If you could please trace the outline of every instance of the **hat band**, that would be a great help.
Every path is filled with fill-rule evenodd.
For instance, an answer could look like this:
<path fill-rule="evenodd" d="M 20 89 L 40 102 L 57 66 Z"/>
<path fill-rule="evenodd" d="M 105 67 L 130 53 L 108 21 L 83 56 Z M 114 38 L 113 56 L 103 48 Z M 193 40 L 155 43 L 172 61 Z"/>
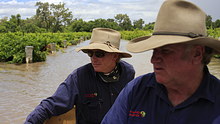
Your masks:
<path fill-rule="evenodd" d="M 112 45 L 110 41 L 105 41 L 107 42 L 103 43 L 110 47 L 112 47 L 118 49 L 120 48 L 118 48 L 113 45 Z"/>
<path fill-rule="evenodd" d="M 171 35 L 184 36 L 192 38 L 203 37 L 205 36 L 201 34 L 197 34 L 190 32 L 191 33 L 186 33 L 172 32 L 154 32 L 153 35 Z"/>

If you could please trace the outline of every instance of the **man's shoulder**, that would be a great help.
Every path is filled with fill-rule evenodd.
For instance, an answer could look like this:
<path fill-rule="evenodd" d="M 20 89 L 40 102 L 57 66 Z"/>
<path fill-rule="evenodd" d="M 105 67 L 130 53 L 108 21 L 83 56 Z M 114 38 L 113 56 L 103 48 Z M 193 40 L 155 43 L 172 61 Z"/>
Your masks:
<path fill-rule="evenodd" d="M 210 84 L 208 85 L 212 85 L 213 88 L 216 89 L 216 92 L 220 93 L 220 79 L 219 79 L 215 76 L 211 74 L 210 73 L 210 77 L 209 81 L 210 79 Z"/>
<path fill-rule="evenodd" d="M 142 75 L 138 77 L 137 77 L 130 82 L 129 82 L 125 88 L 125 93 L 129 94 L 133 94 L 132 95 L 133 98 L 131 99 L 135 99 L 135 102 L 137 99 L 141 99 L 141 97 L 144 97 L 142 96 L 150 91 L 151 92 L 155 90 L 151 90 L 155 88 L 156 80 L 155 82 L 154 74 L 152 73 L 147 73 L 149 74 Z"/>
<path fill-rule="evenodd" d="M 129 63 L 123 60 L 121 60 L 120 59 L 119 64 L 126 66 L 130 66 L 132 67 L 134 66 Z"/>
<path fill-rule="evenodd" d="M 93 64 L 89 63 L 87 64 L 86 64 L 75 69 L 70 75 L 78 75 L 80 73 L 88 73 L 89 70 L 90 72 L 93 68 L 92 69 L 92 65 Z"/>
<path fill-rule="evenodd" d="M 133 65 L 132 65 L 129 63 L 125 61 L 121 60 L 120 59 L 119 63 L 122 68 L 125 68 L 131 71 L 132 69 L 134 72 L 134 68 Z"/>
<path fill-rule="evenodd" d="M 130 82 L 130 85 L 134 85 L 132 87 L 136 88 L 141 87 L 151 87 L 155 85 L 156 83 L 155 77 L 154 73 L 147 73 L 149 74 L 145 74 L 137 77 Z"/>
<path fill-rule="evenodd" d="M 93 64 L 89 63 L 87 64 L 86 64 L 76 69 L 77 72 L 82 71 L 91 71 L 92 67 L 92 65 Z"/>
<path fill-rule="evenodd" d="M 215 76 L 211 74 L 210 73 L 210 78 L 211 78 L 213 82 L 218 82 L 216 83 L 220 84 L 220 79 Z"/>
<path fill-rule="evenodd" d="M 211 83 L 208 84 L 216 89 L 218 89 L 219 94 L 220 92 L 220 79 L 219 79 L 215 76 L 211 74 L 208 74 L 208 76 L 205 76 L 210 78 L 205 78 L 205 82 L 206 81 Z"/>

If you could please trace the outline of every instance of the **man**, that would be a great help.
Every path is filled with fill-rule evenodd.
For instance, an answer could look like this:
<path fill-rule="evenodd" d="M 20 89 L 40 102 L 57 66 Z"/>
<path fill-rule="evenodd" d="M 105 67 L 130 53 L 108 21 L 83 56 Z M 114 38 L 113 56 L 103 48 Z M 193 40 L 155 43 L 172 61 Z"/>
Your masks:
<path fill-rule="evenodd" d="M 133 67 L 129 64 L 125 62 L 120 60 L 120 58 L 131 57 L 130 53 L 123 52 L 119 50 L 121 34 L 114 30 L 106 28 L 94 28 L 92 34 L 90 44 L 86 46 L 76 49 L 77 52 L 81 50 L 88 55 L 91 59 L 91 63 L 85 65 L 73 71 L 66 79 L 58 88 L 56 92 L 50 97 L 43 100 L 27 118 L 25 123 L 43 123 L 44 121 L 52 116 L 60 115 L 72 109 L 75 104 L 76 108 L 76 124 L 99 124 L 106 113 L 112 105 L 122 88 L 130 81 L 134 78 L 135 73 Z"/>
<path fill-rule="evenodd" d="M 155 23 L 154 32 L 152 36 L 143 37 L 132 40 L 127 46 L 127 49 L 132 52 L 141 52 L 153 49 L 153 54 L 151 60 L 154 69 L 154 73 L 151 73 L 138 77 L 130 82 L 120 93 L 112 107 L 103 119 L 102 124 L 181 124 L 212 124 L 220 122 L 220 80 L 209 73 L 207 66 L 213 53 L 220 53 L 220 41 L 213 38 L 206 37 L 206 27 L 205 25 L 206 15 L 202 10 L 192 3 L 182 0 L 165 0 L 161 7 Z"/>

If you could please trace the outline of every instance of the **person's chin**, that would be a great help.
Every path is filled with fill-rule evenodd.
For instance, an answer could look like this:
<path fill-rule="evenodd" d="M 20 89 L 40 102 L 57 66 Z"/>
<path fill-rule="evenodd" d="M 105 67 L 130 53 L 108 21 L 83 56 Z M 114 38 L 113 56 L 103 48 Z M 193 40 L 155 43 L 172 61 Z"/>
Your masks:
<path fill-rule="evenodd" d="M 162 83 L 164 81 L 164 77 L 162 75 L 156 74 L 155 73 L 156 80 L 158 83 Z"/>
<path fill-rule="evenodd" d="M 101 72 L 101 69 L 98 67 L 94 67 L 95 72 Z"/>

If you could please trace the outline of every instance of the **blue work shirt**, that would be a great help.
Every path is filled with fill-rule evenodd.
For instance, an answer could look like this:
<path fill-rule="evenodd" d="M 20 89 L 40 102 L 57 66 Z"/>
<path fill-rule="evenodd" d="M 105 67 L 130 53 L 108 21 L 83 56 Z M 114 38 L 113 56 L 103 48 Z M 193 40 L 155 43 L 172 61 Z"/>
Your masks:
<path fill-rule="evenodd" d="M 139 77 L 133 80 L 122 90 L 111 109 L 109 111 L 105 116 L 101 124 L 216 124 L 220 122 L 220 80 L 215 77 L 209 73 L 207 68 L 205 68 L 204 78 L 203 79 L 200 86 L 192 96 L 180 104 L 174 107 L 169 100 L 167 94 L 166 88 L 161 84 L 157 83 L 154 73 L 150 73 Z"/>
<path fill-rule="evenodd" d="M 106 83 L 102 81 L 98 74 L 95 72 L 93 67 L 91 63 L 85 65 L 73 71 L 66 79 L 63 83 L 61 83 L 55 93 L 50 97 L 41 101 L 41 102 L 35 109 L 35 110 L 30 113 L 26 120 L 25 124 L 30 124 L 28 123 L 34 124 L 43 123 L 44 121 L 52 116 L 56 116 L 65 113 L 70 110 L 76 105 L 76 118 L 77 124 L 99 124 L 104 116 L 113 104 L 118 95 L 125 85 L 134 78 L 135 72 L 132 65 L 129 64 L 124 61 L 119 61 L 118 65 L 121 71 L 119 81 Z"/>

